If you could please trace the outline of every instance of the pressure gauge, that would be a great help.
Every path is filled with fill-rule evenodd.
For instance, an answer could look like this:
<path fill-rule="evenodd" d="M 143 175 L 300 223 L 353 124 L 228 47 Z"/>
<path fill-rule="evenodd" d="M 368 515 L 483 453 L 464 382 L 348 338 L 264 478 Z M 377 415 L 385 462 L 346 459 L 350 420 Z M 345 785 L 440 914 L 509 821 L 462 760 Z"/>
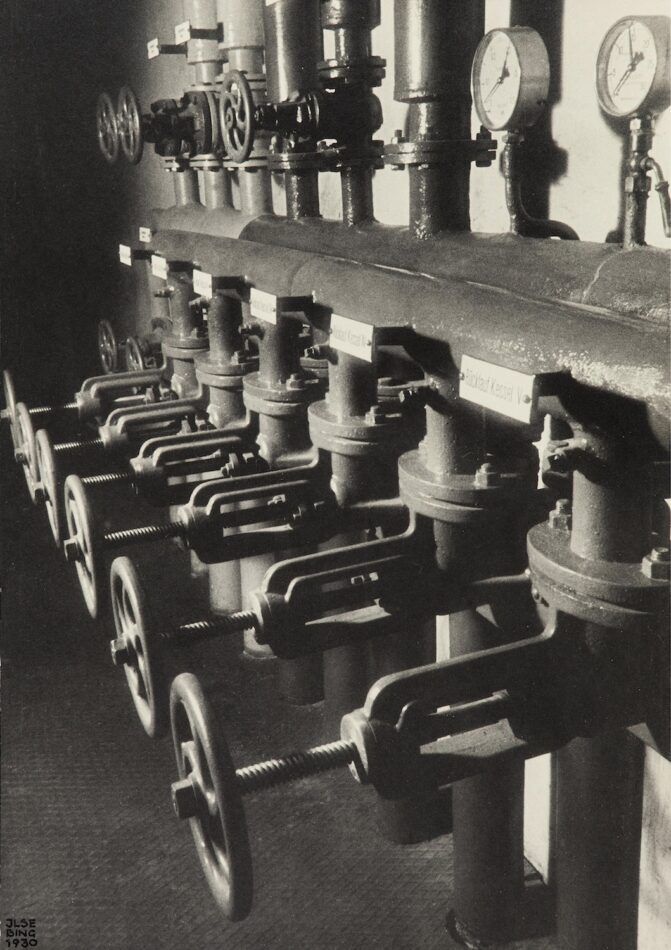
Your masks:
<path fill-rule="evenodd" d="M 472 91 L 477 113 L 482 124 L 490 130 L 518 130 L 533 125 L 545 107 L 549 88 L 550 68 L 547 50 L 539 34 L 529 27 L 514 27 L 507 29 L 496 29 L 486 34 L 477 48 L 472 69 Z"/>
<path fill-rule="evenodd" d="M 604 38 L 598 54 L 596 79 L 599 102 L 604 111 L 614 117 L 628 117 L 662 112 L 669 104 L 669 70 L 670 22 L 668 17 L 662 16 L 625 17 L 614 24 Z"/>

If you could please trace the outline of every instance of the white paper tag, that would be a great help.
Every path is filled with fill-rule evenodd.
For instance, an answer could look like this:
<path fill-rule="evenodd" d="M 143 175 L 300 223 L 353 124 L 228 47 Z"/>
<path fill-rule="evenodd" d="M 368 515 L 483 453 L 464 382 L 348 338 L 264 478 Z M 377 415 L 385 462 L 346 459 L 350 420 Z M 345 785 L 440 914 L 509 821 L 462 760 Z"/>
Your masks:
<path fill-rule="evenodd" d="M 121 263 L 127 266 L 132 266 L 132 252 L 131 247 L 123 244 L 119 244 L 119 259 Z"/>
<path fill-rule="evenodd" d="M 206 298 L 211 298 L 213 295 L 213 279 L 212 275 L 197 269 L 193 269 L 193 288 L 195 293 Z"/>
<path fill-rule="evenodd" d="M 521 422 L 530 422 L 534 403 L 534 387 L 536 376 L 529 375 L 464 355 L 461 364 L 459 395 L 466 400 Z"/>
<path fill-rule="evenodd" d="M 159 42 L 158 38 L 154 38 L 147 42 L 147 53 L 148 59 L 156 58 L 160 55 L 160 51 Z"/>
<path fill-rule="evenodd" d="M 175 43 L 178 45 L 185 43 L 191 39 L 191 25 L 189 19 L 176 25 L 174 29 Z"/>
<path fill-rule="evenodd" d="M 370 325 L 332 313 L 330 327 L 330 344 L 333 348 L 359 358 L 367 362 L 373 362 L 373 340 L 375 328 Z"/>
<path fill-rule="evenodd" d="M 154 276 L 164 279 L 168 279 L 168 267 L 166 259 L 158 255 L 152 255 L 151 260 L 151 269 Z"/>
<path fill-rule="evenodd" d="M 252 316 L 271 324 L 276 325 L 277 321 L 277 296 L 252 288 L 250 292 L 250 304 Z"/>
<path fill-rule="evenodd" d="M 140 242 L 145 243 L 151 243 L 152 236 L 152 232 L 150 228 L 144 227 L 139 227 L 139 238 Z"/>

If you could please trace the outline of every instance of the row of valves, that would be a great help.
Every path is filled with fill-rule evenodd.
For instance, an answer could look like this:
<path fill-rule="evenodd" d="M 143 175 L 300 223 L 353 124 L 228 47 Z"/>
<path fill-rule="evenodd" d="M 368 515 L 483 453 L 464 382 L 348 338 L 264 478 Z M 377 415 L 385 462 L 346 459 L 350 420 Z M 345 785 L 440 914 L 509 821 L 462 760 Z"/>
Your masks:
<path fill-rule="evenodd" d="M 179 775 L 171 790 L 176 814 L 191 821 L 206 877 L 218 904 L 229 917 L 240 920 L 251 908 L 253 878 L 242 796 L 273 785 L 345 765 L 386 799 L 409 798 L 485 771 L 510 755 L 534 756 L 616 725 L 663 724 L 670 559 L 659 512 L 668 465 L 622 442 L 623 416 L 582 417 L 569 387 L 556 380 L 538 397 L 529 424 L 513 422 L 461 399 L 455 373 L 424 372 L 407 354 L 408 330 L 370 328 L 317 307 L 311 297 L 280 296 L 247 286 L 240 277 L 216 276 L 206 299 L 193 294 L 193 264 L 168 260 L 165 286 L 172 317 L 155 368 L 86 379 L 70 404 L 29 409 L 16 398 L 11 374 L 4 372 L 5 417 L 33 500 L 44 503 L 55 542 L 75 568 L 87 607 L 96 618 L 110 601 L 116 630 L 110 652 L 124 671 L 142 726 L 155 739 L 172 730 Z M 195 644 L 245 633 L 245 648 L 251 653 L 269 651 L 289 665 L 373 641 L 383 646 L 399 635 L 412 640 L 438 615 L 478 609 L 496 647 L 439 662 L 400 664 L 382 679 L 373 674 L 361 709 L 343 709 L 340 741 L 236 771 L 204 690 L 187 666 Z M 209 614 L 183 623 L 152 614 L 140 574 L 128 556 L 108 558 L 131 546 L 177 540 L 209 571 L 211 589 L 225 584 Z M 98 513 L 102 498 L 131 491 L 163 514 L 143 527 L 103 526 Z M 243 590 L 239 574 L 221 567 L 253 562 L 265 558 L 258 584 Z M 537 441 L 547 414 L 555 426 L 543 450 L 540 487 Z"/>

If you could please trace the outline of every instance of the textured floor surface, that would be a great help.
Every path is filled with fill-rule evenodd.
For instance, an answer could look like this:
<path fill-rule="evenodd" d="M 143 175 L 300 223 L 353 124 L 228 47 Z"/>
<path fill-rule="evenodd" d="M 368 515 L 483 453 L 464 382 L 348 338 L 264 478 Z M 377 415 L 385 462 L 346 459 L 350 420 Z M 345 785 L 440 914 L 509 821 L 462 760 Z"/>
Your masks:
<path fill-rule="evenodd" d="M 155 743 L 145 736 L 135 716 L 123 675 L 109 662 L 108 628 L 88 618 L 73 573 L 53 546 L 43 511 L 31 507 L 18 469 L 8 460 L 7 433 L 2 434 L 3 657 L 2 680 L 2 917 L 35 917 L 39 947 L 45 950 L 177 950 L 268 948 L 272 950 L 383 950 L 410 950 L 455 947 L 443 928 L 451 892 L 451 840 L 448 835 L 427 844 L 402 847 L 385 842 L 376 831 L 373 796 L 357 787 L 345 771 L 264 793 L 246 801 L 256 880 L 256 902 L 250 919 L 234 925 L 221 918 L 206 888 L 189 830 L 172 815 L 168 792 L 175 770 L 170 739 Z M 277 699 L 273 664 L 253 664 L 209 652 L 208 667 L 217 674 L 233 759 L 238 766 L 325 739 L 319 707 L 288 709 Z M 548 938 L 507 946 L 540 950 L 555 946 Z"/>

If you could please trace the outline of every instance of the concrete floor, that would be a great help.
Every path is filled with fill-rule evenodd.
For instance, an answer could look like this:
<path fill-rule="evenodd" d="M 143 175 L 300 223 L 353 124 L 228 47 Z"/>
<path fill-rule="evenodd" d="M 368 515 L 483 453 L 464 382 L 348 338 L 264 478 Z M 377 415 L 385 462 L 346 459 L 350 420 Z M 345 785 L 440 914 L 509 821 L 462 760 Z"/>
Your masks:
<path fill-rule="evenodd" d="M 86 613 L 74 573 L 53 546 L 44 511 L 30 505 L 20 471 L 10 460 L 8 432 L 2 434 L 2 580 L 3 584 L 2 917 L 35 917 L 39 946 L 49 950 L 98 947 L 108 950 L 272 948 L 276 950 L 370 950 L 408 950 L 456 947 L 443 925 L 451 900 L 452 850 L 449 834 L 426 844 L 401 847 L 382 840 L 375 827 L 374 793 L 360 789 L 344 771 L 307 780 L 246 799 L 256 884 L 255 906 L 248 920 L 233 925 L 221 917 L 209 895 L 188 829 L 172 815 L 168 788 L 176 773 L 170 739 L 153 743 L 140 728 L 122 675 L 109 660 L 109 621 L 94 624 Z M 288 708 L 277 698 L 275 665 L 241 661 L 237 650 L 211 646 L 200 658 L 216 682 L 233 758 L 238 766 L 335 737 L 323 735 L 321 707 Z M 507 945 L 532 950 L 555 947 L 551 938 Z M 174 583 L 162 592 L 174 597 Z"/>

